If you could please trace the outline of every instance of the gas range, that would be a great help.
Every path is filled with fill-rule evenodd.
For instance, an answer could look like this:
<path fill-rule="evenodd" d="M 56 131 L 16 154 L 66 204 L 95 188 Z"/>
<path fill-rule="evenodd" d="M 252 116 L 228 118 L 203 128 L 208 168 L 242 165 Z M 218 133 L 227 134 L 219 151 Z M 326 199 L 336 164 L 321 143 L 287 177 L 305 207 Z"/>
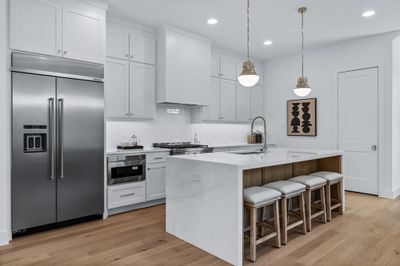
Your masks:
<path fill-rule="evenodd" d="M 208 153 L 213 152 L 213 149 L 208 147 L 207 145 L 199 144 L 194 144 L 190 142 L 164 142 L 162 143 L 153 143 L 153 147 L 169 149 L 171 150 L 170 153 L 172 155 L 182 155 L 191 154 Z"/>

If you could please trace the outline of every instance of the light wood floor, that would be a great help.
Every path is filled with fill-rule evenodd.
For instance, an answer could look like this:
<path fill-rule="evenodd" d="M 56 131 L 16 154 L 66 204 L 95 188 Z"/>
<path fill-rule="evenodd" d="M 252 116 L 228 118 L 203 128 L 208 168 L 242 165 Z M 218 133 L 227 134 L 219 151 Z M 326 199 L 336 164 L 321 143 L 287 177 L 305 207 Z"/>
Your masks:
<path fill-rule="evenodd" d="M 100 220 L 40 233 L 15 239 L 9 246 L 0 247 L 0 265 L 228 265 L 222 261 L 164 232 L 165 214 L 165 207 L 163 205 L 146 209 L 114 216 L 106 220 Z M 347 211 L 345 215 L 337 217 L 330 223 L 325 225 L 314 223 L 313 231 L 306 235 L 293 233 L 289 235 L 289 244 L 279 249 L 270 248 L 267 244 L 262 246 L 258 249 L 258 260 L 255 264 L 245 261 L 249 265 L 334 265 L 400 265 L 400 200 L 388 200 L 366 195 L 351 193 L 346 193 L 347 199 Z"/>

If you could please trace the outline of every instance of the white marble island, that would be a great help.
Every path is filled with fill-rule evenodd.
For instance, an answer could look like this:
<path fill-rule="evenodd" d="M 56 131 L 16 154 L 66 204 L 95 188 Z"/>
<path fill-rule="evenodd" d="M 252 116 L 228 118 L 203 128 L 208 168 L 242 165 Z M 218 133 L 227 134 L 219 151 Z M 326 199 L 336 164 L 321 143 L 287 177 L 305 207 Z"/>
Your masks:
<path fill-rule="evenodd" d="M 342 158 L 343 154 L 341 151 L 305 150 L 281 148 L 273 148 L 264 153 L 255 154 L 219 153 L 199 154 L 168 157 L 167 162 L 166 203 L 166 228 L 167 232 L 208 252 L 234 265 L 242 265 L 243 257 L 243 189 L 250 186 L 259 185 L 278 180 L 282 180 L 295 176 L 323 170 L 330 171 L 342 172 Z"/>

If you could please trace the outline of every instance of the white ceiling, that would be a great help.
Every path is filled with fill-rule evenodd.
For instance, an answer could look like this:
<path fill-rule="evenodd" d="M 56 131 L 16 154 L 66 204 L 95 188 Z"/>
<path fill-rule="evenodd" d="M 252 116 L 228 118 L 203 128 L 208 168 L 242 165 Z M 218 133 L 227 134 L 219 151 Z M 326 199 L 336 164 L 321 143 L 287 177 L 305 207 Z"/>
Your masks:
<path fill-rule="evenodd" d="M 297 8 L 301 6 L 309 7 L 305 17 L 305 28 L 306 48 L 320 47 L 359 37 L 392 31 L 400 29 L 400 0 L 251 0 L 251 56 L 262 59 L 298 52 L 300 44 L 300 16 L 297 12 Z M 246 47 L 245 0 L 106 0 L 109 6 L 110 13 L 150 26 L 156 27 L 162 24 L 171 24 L 210 37 L 217 45 L 235 52 L 244 53 Z M 374 17 L 364 18 L 360 15 L 367 9 L 373 9 L 377 12 Z M 211 17 L 216 17 L 219 21 L 218 25 L 207 25 L 206 20 Z M 274 41 L 272 46 L 264 46 L 263 42 L 268 39 Z"/>

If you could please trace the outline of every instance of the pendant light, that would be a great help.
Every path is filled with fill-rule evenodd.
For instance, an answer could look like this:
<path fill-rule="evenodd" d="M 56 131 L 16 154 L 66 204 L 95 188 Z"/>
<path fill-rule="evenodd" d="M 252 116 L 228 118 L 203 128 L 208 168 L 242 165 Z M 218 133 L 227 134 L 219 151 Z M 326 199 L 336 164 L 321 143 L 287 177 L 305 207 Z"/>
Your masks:
<path fill-rule="evenodd" d="M 250 43 L 249 45 L 250 39 L 250 28 L 249 24 L 250 18 L 249 13 L 250 5 L 249 0 L 247 0 L 247 61 L 244 62 L 241 74 L 238 76 L 238 80 L 241 85 L 245 87 L 252 87 L 256 85 L 259 80 L 259 77 L 256 72 L 253 64 L 250 60 L 250 54 L 249 56 L 250 47 Z"/>
<path fill-rule="evenodd" d="M 300 97 L 304 97 L 310 94 L 311 93 L 311 89 L 309 85 L 308 84 L 308 80 L 304 75 L 304 14 L 307 10 L 307 8 L 306 7 L 302 7 L 298 9 L 298 11 L 301 15 L 301 34 L 302 44 L 301 48 L 302 50 L 301 54 L 302 60 L 302 76 L 297 80 L 297 84 L 293 91 L 296 95 Z"/>

